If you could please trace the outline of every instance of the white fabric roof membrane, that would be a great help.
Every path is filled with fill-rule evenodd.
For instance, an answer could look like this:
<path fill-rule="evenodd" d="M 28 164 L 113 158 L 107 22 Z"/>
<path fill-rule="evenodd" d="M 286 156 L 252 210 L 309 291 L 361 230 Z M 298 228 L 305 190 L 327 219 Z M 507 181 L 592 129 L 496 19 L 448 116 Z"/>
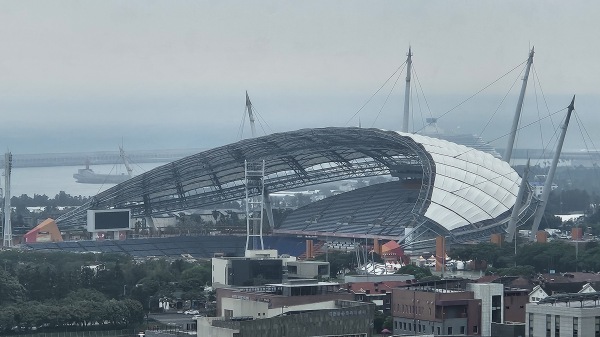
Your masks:
<path fill-rule="evenodd" d="M 420 135 L 398 132 L 401 136 L 406 136 L 423 145 L 426 151 L 430 153 L 435 164 L 435 178 L 430 205 L 424 215 L 450 231 L 468 225 L 482 221 L 495 218 L 508 210 L 515 204 L 521 178 L 507 163 L 484 152 L 443 140 Z"/>

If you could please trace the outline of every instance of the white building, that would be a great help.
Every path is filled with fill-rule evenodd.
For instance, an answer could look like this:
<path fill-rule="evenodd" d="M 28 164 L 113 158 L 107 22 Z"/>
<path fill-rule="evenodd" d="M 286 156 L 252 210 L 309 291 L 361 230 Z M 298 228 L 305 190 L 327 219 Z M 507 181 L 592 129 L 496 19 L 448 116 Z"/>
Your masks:
<path fill-rule="evenodd" d="M 529 302 L 532 303 L 536 303 L 543 299 L 548 297 L 549 296 L 543 288 L 539 285 L 538 285 L 533 288 L 533 289 L 529 294 Z"/>
<path fill-rule="evenodd" d="M 550 296 L 536 303 L 530 303 L 526 305 L 526 337 L 558 337 L 562 336 L 587 337 L 591 337 L 600 336 L 600 293 L 579 293 L 575 294 L 561 294 Z"/>

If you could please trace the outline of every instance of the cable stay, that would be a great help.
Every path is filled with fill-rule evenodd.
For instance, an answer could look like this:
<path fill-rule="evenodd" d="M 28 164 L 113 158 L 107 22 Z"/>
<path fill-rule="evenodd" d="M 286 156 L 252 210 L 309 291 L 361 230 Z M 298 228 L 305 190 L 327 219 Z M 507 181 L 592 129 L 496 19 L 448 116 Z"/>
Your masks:
<path fill-rule="evenodd" d="M 402 70 L 406 64 L 406 61 L 400 65 L 384 82 L 365 102 L 347 121 L 344 125 L 344 126 L 348 126 L 351 121 L 364 109 L 367 104 L 371 102 L 371 101 L 383 88 L 398 72 L 402 73 Z"/>

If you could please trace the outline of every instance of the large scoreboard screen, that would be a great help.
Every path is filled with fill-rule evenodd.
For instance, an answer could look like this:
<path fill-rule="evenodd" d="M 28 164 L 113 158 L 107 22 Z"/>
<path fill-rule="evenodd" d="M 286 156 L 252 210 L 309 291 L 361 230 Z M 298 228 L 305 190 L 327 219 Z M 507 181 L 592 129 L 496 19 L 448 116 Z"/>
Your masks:
<path fill-rule="evenodd" d="M 125 230 L 130 229 L 131 217 L 130 209 L 112 209 L 110 210 L 88 210 L 87 217 L 87 228 L 88 232 L 109 231 Z"/>

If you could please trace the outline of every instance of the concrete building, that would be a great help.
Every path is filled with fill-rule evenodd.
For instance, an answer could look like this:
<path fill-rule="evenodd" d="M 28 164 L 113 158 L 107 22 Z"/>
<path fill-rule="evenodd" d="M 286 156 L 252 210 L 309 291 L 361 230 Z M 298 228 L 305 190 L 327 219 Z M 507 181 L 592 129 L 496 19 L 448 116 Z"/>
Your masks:
<path fill-rule="evenodd" d="M 334 308 L 334 300 L 354 300 L 354 294 L 343 289 L 340 290 L 340 284 L 333 282 L 319 282 L 315 280 L 290 280 L 286 283 L 274 284 L 258 287 L 220 288 L 216 290 L 217 304 L 217 316 L 226 317 L 241 317 L 268 318 L 278 316 L 291 311 L 301 311 L 327 309 Z"/>
<path fill-rule="evenodd" d="M 428 288 L 410 289 L 395 288 L 392 292 L 393 335 L 412 335 L 421 334 L 450 335 L 456 334 L 461 335 L 481 335 L 481 300 L 474 298 L 473 292 L 469 291 L 452 290 L 429 287 Z"/>
<path fill-rule="evenodd" d="M 355 294 L 355 300 L 363 302 L 370 302 L 375 304 L 377 310 L 381 311 L 386 315 L 391 315 L 391 309 L 392 289 L 401 286 L 407 285 L 407 283 L 402 281 L 382 281 L 380 282 L 352 282 L 346 283 L 345 288 Z"/>
<path fill-rule="evenodd" d="M 529 302 L 533 303 L 538 302 L 549 296 L 557 294 L 563 294 L 587 292 L 595 292 L 595 289 L 600 289 L 600 275 L 594 273 L 576 272 L 570 272 L 572 273 L 552 274 L 543 274 L 539 275 L 537 281 L 539 284 L 535 286 L 529 295 Z"/>
<path fill-rule="evenodd" d="M 315 310 L 291 310 L 282 315 L 261 319 L 250 317 L 203 317 L 198 319 L 197 336 L 208 337 L 296 337 L 330 336 L 349 337 L 372 337 L 372 331 L 371 325 L 374 315 L 374 305 L 372 304 L 350 301 L 337 300 L 328 301 L 322 305 L 313 302 Z"/>
<path fill-rule="evenodd" d="M 504 285 L 497 283 L 471 283 L 467 285 L 466 289 L 473 292 L 474 298 L 481 300 L 481 336 L 491 336 L 491 323 L 504 323 Z"/>
<path fill-rule="evenodd" d="M 600 336 L 600 293 L 594 293 L 560 294 L 549 296 L 536 303 L 529 303 L 526 307 L 526 337 L 559 337 L 563 336 L 584 337 L 588 337 Z"/>
<path fill-rule="evenodd" d="M 292 278 L 309 279 L 311 278 L 328 279 L 330 274 L 330 267 L 329 262 L 319 261 L 290 261 L 286 263 L 287 269 L 287 277 Z"/>
<path fill-rule="evenodd" d="M 406 282 L 408 283 L 414 280 L 414 275 L 406 274 L 388 274 L 380 275 L 364 274 L 359 275 L 344 275 L 344 282 L 348 283 L 377 282 Z"/>
<path fill-rule="evenodd" d="M 268 256 L 259 258 L 235 257 L 230 258 L 224 257 L 218 257 L 212 258 L 212 284 L 214 288 L 230 286 L 251 286 L 269 283 L 278 283 L 283 281 L 283 260 Z"/>
<path fill-rule="evenodd" d="M 525 307 L 528 302 L 529 296 L 529 292 L 527 289 L 515 288 L 504 288 L 504 322 L 507 323 L 525 323 Z"/>
<path fill-rule="evenodd" d="M 317 261 L 297 261 L 295 257 L 278 257 L 277 250 L 249 250 L 246 257 L 212 257 L 212 283 L 214 288 L 236 286 L 255 286 L 270 283 L 282 283 L 286 278 L 301 279 L 328 279 L 330 271 L 329 266 L 329 262 Z"/>

